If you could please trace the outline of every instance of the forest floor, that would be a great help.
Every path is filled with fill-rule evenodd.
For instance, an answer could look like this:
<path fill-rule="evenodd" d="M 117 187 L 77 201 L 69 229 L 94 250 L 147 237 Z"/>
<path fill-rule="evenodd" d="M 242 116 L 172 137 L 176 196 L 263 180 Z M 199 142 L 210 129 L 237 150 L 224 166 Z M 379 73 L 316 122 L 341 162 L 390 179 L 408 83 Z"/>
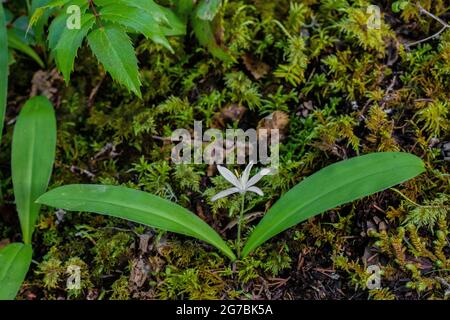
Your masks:
<path fill-rule="evenodd" d="M 6 204 L 0 211 L 0 247 L 20 239 L 20 231 L 11 184 L 9 152 L 14 121 L 24 102 L 33 94 L 46 94 L 55 105 L 58 123 L 56 163 L 49 188 L 76 183 L 120 184 L 152 193 L 188 207 L 232 243 L 237 229 L 231 224 L 239 209 L 239 196 L 211 202 L 211 197 L 227 185 L 213 165 L 202 164 L 181 166 L 173 164 L 170 158 L 173 144 L 165 139 L 177 128 L 193 129 L 194 120 L 202 121 L 207 128 L 278 128 L 282 133 L 279 174 L 262 180 L 263 197 L 253 197 L 247 210 L 256 217 L 244 227 L 244 236 L 278 197 L 306 177 L 329 164 L 358 155 L 383 151 L 405 151 L 419 156 L 426 164 L 427 172 L 397 187 L 399 193 L 391 189 L 329 211 L 294 227 L 270 240 L 242 261 L 232 264 L 211 247 L 197 240 L 157 230 L 115 218 L 43 208 L 34 237 L 33 263 L 18 299 L 448 299 L 450 295 L 450 236 L 448 208 L 450 204 L 450 27 L 437 37 L 421 42 L 444 27 L 435 17 L 450 21 L 450 0 L 420 1 L 422 9 L 410 0 L 401 12 L 392 12 L 392 1 L 375 1 L 383 13 L 376 33 L 368 31 L 367 1 L 339 0 L 274 1 L 256 0 L 241 1 L 229 0 L 224 6 L 216 35 L 233 59 L 229 62 L 220 61 L 200 46 L 193 35 L 169 38 L 175 53 L 140 37 L 134 39 L 143 84 L 141 100 L 112 81 L 87 48 L 80 49 L 71 81 L 67 86 L 53 67 L 42 70 L 29 59 L 18 56 L 11 67 L 6 126 L 0 157 L 2 189 Z M 66 290 L 67 268 L 70 264 L 81 267 L 81 289 Z M 381 289 L 368 289 L 369 265 L 381 267 Z"/>

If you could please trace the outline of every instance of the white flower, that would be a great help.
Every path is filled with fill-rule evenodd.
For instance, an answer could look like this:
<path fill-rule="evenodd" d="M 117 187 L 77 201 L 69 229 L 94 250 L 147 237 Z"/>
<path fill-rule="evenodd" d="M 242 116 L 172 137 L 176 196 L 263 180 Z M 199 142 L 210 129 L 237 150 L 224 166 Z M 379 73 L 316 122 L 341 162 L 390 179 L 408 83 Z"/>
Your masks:
<path fill-rule="evenodd" d="M 271 173 L 271 169 L 265 168 L 251 178 L 249 177 L 253 164 L 252 160 L 247 166 L 244 171 L 240 178 L 236 177 L 231 171 L 224 167 L 219 165 L 218 167 L 219 173 L 230 183 L 235 186 L 220 192 L 211 199 L 211 201 L 215 201 L 219 199 L 223 198 L 235 193 L 241 193 L 252 192 L 256 193 L 261 196 L 263 195 L 262 190 L 254 185 L 260 180 L 262 179 L 262 177 Z"/>

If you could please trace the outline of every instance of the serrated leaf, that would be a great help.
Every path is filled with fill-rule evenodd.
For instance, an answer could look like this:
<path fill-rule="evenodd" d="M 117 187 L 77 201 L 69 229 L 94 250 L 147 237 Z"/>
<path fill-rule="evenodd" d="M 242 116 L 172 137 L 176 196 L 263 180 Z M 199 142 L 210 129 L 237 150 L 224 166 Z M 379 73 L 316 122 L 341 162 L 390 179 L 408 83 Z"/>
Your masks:
<path fill-rule="evenodd" d="M 41 68 L 44 68 L 44 64 L 42 60 L 36 52 L 28 45 L 21 40 L 13 30 L 9 29 L 7 30 L 8 36 L 8 45 L 9 47 L 25 54 L 32 58 L 36 63 L 38 63 Z"/>
<path fill-rule="evenodd" d="M 155 42 L 164 46 L 172 52 L 173 50 L 157 22 L 153 18 L 153 16 L 146 11 L 133 7 L 125 7 L 120 4 L 112 4 L 102 8 L 99 13 L 102 19 L 115 23 L 121 24 L 123 26 L 129 31 L 142 34 Z"/>
<path fill-rule="evenodd" d="M 67 84 L 70 79 L 70 75 L 73 70 L 74 65 L 74 61 L 77 55 L 78 50 L 81 46 L 84 39 L 95 23 L 95 16 L 91 14 L 82 14 L 80 23 L 81 29 L 70 29 L 64 26 L 63 30 L 60 36 L 60 39 L 54 50 L 55 58 L 58 68 L 62 73 Z"/>
<path fill-rule="evenodd" d="M 91 32 L 88 36 L 88 42 L 93 52 L 99 61 L 111 75 L 113 79 L 122 84 L 141 98 L 139 74 L 137 60 L 133 46 L 126 32 L 120 27 L 114 25 L 108 24 Z"/>
<path fill-rule="evenodd" d="M 63 7 L 57 16 L 53 20 L 50 25 L 47 40 L 48 40 L 49 48 L 53 51 L 56 47 L 66 26 L 66 23 L 69 17 L 66 11 L 69 5 L 75 4 L 79 6 L 81 15 L 82 17 L 88 9 L 88 3 L 84 0 L 77 0 L 72 2 Z"/>
<path fill-rule="evenodd" d="M 305 179 L 286 193 L 271 207 L 251 234 L 242 252 L 244 257 L 267 240 L 287 229 L 311 217 L 341 205 L 383 190 L 412 178 L 425 171 L 424 164 L 421 159 L 411 154 L 396 152 L 386 152 L 384 153 L 374 153 L 338 162 L 323 169 Z"/>
<path fill-rule="evenodd" d="M 147 13 L 151 15 L 154 21 L 158 24 L 164 35 L 169 36 L 182 35 L 186 34 L 186 26 L 183 22 L 173 11 L 168 8 L 161 6 L 157 4 L 152 0 L 117 0 L 113 3 L 108 0 L 96 0 L 95 2 L 97 6 L 107 7 L 111 5 L 118 5 L 124 7 L 134 7 Z"/>
<path fill-rule="evenodd" d="M 193 237 L 209 243 L 219 249 L 231 259 L 235 259 L 234 254 L 217 232 L 197 216 L 188 210 L 174 203 L 148 193 L 120 186 L 96 185 L 69 185 L 54 189 L 41 196 L 37 201 L 41 204 L 72 211 L 85 212 L 90 212 L 117 217 L 149 226 Z"/>
<path fill-rule="evenodd" d="M 14 300 L 25 278 L 30 266 L 32 257 L 32 250 L 31 246 L 18 243 L 14 243 L 0 249 L 0 300 Z"/>
<path fill-rule="evenodd" d="M 3 130 L 5 113 L 6 109 L 7 95 L 9 64 L 9 57 L 8 46 L 2 45 L 0 48 L 0 141 L 1 139 Z M 8 43 L 8 39 L 6 25 L 6 18 L 4 13 L 3 4 L 0 3 L 0 43 L 4 44 Z"/>
<path fill-rule="evenodd" d="M 205 20 L 212 21 L 218 12 L 221 6 L 222 2 L 221 0 L 201 0 L 198 5 L 197 13 L 197 17 L 203 20 Z"/>
<path fill-rule="evenodd" d="M 44 14 L 46 10 L 64 6 L 65 5 L 72 0 L 52 0 L 48 1 L 42 0 L 41 2 L 46 4 L 44 5 L 39 5 L 42 3 L 37 3 L 35 6 L 33 3 L 32 10 L 33 8 L 32 13 L 29 23 L 28 30 L 36 24 Z"/>
<path fill-rule="evenodd" d="M 32 98 L 25 103 L 17 119 L 14 130 L 12 144 L 12 179 L 15 199 L 24 241 L 27 244 L 31 243 L 32 236 L 40 208 L 40 205 L 36 204 L 35 200 L 46 191 L 53 167 L 56 145 L 56 121 L 53 107 L 50 102 L 46 97 L 38 96 Z"/>

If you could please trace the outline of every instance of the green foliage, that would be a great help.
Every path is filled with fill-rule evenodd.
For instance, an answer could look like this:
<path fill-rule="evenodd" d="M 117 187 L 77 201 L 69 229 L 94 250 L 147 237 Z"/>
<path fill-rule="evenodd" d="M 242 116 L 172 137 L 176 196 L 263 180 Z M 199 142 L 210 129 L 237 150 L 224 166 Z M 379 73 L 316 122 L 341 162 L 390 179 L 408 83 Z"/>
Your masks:
<path fill-rule="evenodd" d="M 96 67 L 97 63 L 86 41 L 77 52 L 76 74 L 65 88 L 57 81 L 31 81 L 39 65 L 18 52 L 10 50 L 10 68 L 7 116 L 0 156 L 3 203 L 0 218 L 0 241 L 16 241 L 19 235 L 17 225 L 8 221 L 14 199 L 9 171 L 11 134 L 19 106 L 33 83 L 33 91 L 42 84 L 51 86 L 58 117 L 58 147 L 52 188 L 71 183 L 120 184 L 160 195 L 193 211 L 227 239 L 235 239 L 236 230 L 235 219 L 240 207 L 239 196 L 210 202 L 211 197 L 227 187 L 226 180 L 215 174 L 214 166 L 195 165 L 182 169 L 169 161 L 171 145 L 166 139 L 175 128 L 190 128 L 194 119 L 221 130 L 231 126 L 242 129 L 259 126 L 263 118 L 276 110 L 283 110 L 290 120 L 280 147 L 281 165 L 278 174 L 262 181 L 263 197 L 248 197 L 244 225 L 244 238 L 249 235 L 258 218 L 270 209 L 276 198 L 319 169 L 337 161 L 370 152 L 404 150 L 420 156 L 426 164 L 427 173 L 398 187 L 415 205 L 391 190 L 330 210 L 275 237 L 236 264 L 235 270 L 225 257 L 200 242 L 115 218 L 43 209 L 33 237 L 34 259 L 38 264 L 27 276 L 27 285 L 17 299 L 49 299 L 74 298 L 89 299 L 128 298 L 139 299 L 205 297 L 220 299 L 401 299 L 448 299 L 449 270 L 448 217 L 438 213 L 440 196 L 449 194 L 448 166 L 443 149 L 449 139 L 448 116 L 438 104 L 448 105 L 450 78 L 450 29 L 413 47 L 408 44 L 433 36 L 442 26 L 417 7 L 417 1 L 410 1 L 397 15 L 389 10 L 393 1 L 377 2 L 345 0 L 301 1 L 230 0 L 223 2 L 217 15 L 210 23 L 216 41 L 237 62 L 225 63 L 208 54 L 190 32 L 186 37 L 166 37 L 174 53 L 142 34 L 122 25 L 135 46 L 139 60 L 142 100 L 123 91 Z M 24 39 L 27 21 L 24 1 L 4 2 L 8 27 L 37 52 L 50 69 L 52 57 L 45 51 L 46 43 L 57 45 L 59 31 L 63 31 L 67 16 L 59 7 L 46 10 Z M 379 33 L 364 29 L 364 25 L 348 26 L 349 34 L 337 25 L 353 18 L 350 6 L 369 19 L 366 9 L 370 3 L 381 7 L 381 25 L 392 31 L 392 37 L 383 31 L 384 50 L 377 42 Z M 73 256 L 89 262 L 82 280 L 83 290 L 69 294 L 65 289 L 66 265 Z M 246 111 L 242 118 L 220 123 L 224 111 L 241 97 L 253 96 L 254 87 L 262 104 Z M 60 260 L 60 279 L 56 288 L 47 288 L 37 270 L 50 256 Z M 291 54 L 308 60 L 300 85 L 294 85 L 296 72 L 280 78 L 273 75 L 283 65 L 295 70 L 288 59 Z M 198 2 L 157 0 L 162 6 L 173 2 L 173 9 L 186 27 Z M 420 0 L 421 7 L 447 22 L 449 0 Z M 368 290 L 366 267 L 377 263 L 382 269 L 382 290 Z M 225 84 L 232 73 L 244 74 L 249 92 L 235 92 Z M 148 277 L 141 287 L 133 284 L 131 261 L 141 260 Z M 290 35 L 304 40 L 302 51 L 291 50 L 289 37 L 275 20 L 280 22 Z M 187 269 L 198 270 L 193 289 L 188 279 L 179 276 Z M 125 233 L 113 239 L 123 255 L 109 251 L 106 242 L 118 233 Z M 149 235 L 148 252 L 138 249 L 138 243 Z M 32 1 L 30 14 L 50 0 Z M 411 214 L 421 211 L 416 223 L 411 222 Z M 115 256 L 103 263 L 100 258 L 110 253 Z M 284 265 L 276 276 L 271 272 Z M 47 20 L 51 23 L 47 40 Z M 171 109 L 159 107 L 171 103 Z M 92 286 L 84 287 L 85 278 Z M 134 165 L 141 165 L 143 174 Z M 432 203 L 437 206 L 421 208 Z"/>
<path fill-rule="evenodd" d="M 70 29 L 66 27 L 62 30 L 59 40 L 53 51 L 55 56 L 57 66 L 62 73 L 67 84 L 74 67 L 74 63 L 77 52 L 87 34 L 93 27 L 95 23 L 95 16 L 92 14 L 83 14 L 80 20 L 81 25 L 80 29 Z M 108 45 L 108 41 L 105 41 L 104 46 Z M 99 40 L 95 44 L 100 42 Z"/>
<path fill-rule="evenodd" d="M 55 189 L 47 193 L 38 199 L 38 203 L 73 211 L 85 211 L 118 217 L 161 229 L 170 231 L 200 239 L 209 243 L 216 247 L 231 259 L 235 259 L 234 255 L 226 244 L 215 231 L 196 215 L 184 208 L 176 204 L 150 194 L 140 191 L 122 187 L 99 185 L 70 185 Z"/>
<path fill-rule="evenodd" d="M 251 234 L 243 252 L 244 257 L 261 244 L 277 234 L 308 218 L 334 207 L 380 191 L 412 178 L 424 171 L 422 161 L 416 157 L 408 154 L 398 153 L 380 153 L 360 157 L 338 163 L 328 167 L 313 175 L 284 195 L 269 211 Z M 86 211 L 119 217 L 169 231 L 194 237 L 205 241 L 215 246 L 234 261 L 234 255 L 216 232 L 195 215 L 180 206 L 153 195 L 122 187 L 95 185 L 72 185 L 58 188 L 47 193 L 39 198 L 37 202 L 42 204 L 74 211 Z M 240 257 L 240 235 L 238 231 L 238 256 Z M 239 232 L 243 211 L 242 206 L 239 222 Z M 327 187 L 323 187 L 328 181 L 340 181 L 335 184 L 328 182 Z M 347 188 L 352 188 L 355 192 L 349 193 Z M 321 193 L 316 193 L 321 188 Z"/>
<path fill-rule="evenodd" d="M 269 210 L 261 221 L 252 232 L 243 250 L 243 256 L 247 255 L 258 246 L 277 234 L 313 216 L 335 207 L 375 193 L 412 178 L 424 171 L 424 163 L 415 156 L 404 153 L 375 153 L 339 162 L 329 166 L 310 176 L 281 197 Z"/>
<path fill-rule="evenodd" d="M 106 69 L 112 76 L 115 79 L 124 85 L 140 97 L 141 95 L 139 87 L 141 85 L 138 72 L 137 60 L 130 40 L 124 30 L 119 27 L 109 24 L 95 30 L 88 35 L 88 42 L 93 52 Z"/>
<path fill-rule="evenodd" d="M 0 250 L 0 300 L 13 300 L 16 296 L 27 273 L 31 263 L 32 255 L 32 251 L 31 246 L 17 243 L 13 243 Z"/>
<path fill-rule="evenodd" d="M 417 115 L 418 115 L 419 121 L 424 123 L 423 129 L 429 133 L 433 136 L 439 136 L 442 131 L 448 131 L 450 128 L 449 105 L 448 102 L 436 101 L 437 102 L 430 103 L 425 108 L 420 110 Z"/>
<path fill-rule="evenodd" d="M 16 50 L 25 54 L 32 58 L 35 62 L 36 61 L 41 68 L 44 68 L 44 63 L 37 53 L 26 43 L 25 43 L 23 39 L 19 38 L 16 33 L 12 30 L 8 28 L 8 37 L 7 41 L 8 43 L 8 47 L 11 49 Z"/>
<path fill-rule="evenodd" d="M 222 1 L 220 0 L 209 0 L 207 1 L 201 1 L 198 6 L 197 14 L 198 18 L 202 19 L 203 20 L 211 20 L 215 17 L 219 10 L 222 3 Z"/>
<path fill-rule="evenodd" d="M 394 13 L 398 13 L 403 10 L 408 6 L 409 2 L 408 0 L 399 0 L 401 1 L 396 1 L 392 3 L 392 10 Z"/>
<path fill-rule="evenodd" d="M 2 136 L 4 123 L 4 119 L 6 110 L 6 104 L 8 84 L 8 75 L 9 71 L 8 66 L 8 50 L 6 46 L 2 45 L 0 52 L 0 114 L 0 141 Z M 3 4 L 0 4 L 0 43 L 7 43 L 8 39 L 6 29 L 6 21 L 3 6 Z"/>
<path fill-rule="evenodd" d="M 450 197 L 445 194 L 438 194 L 438 197 L 432 200 L 426 200 L 423 205 L 409 204 L 410 209 L 405 221 L 406 224 L 411 224 L 416 226 L 419 228 L 423 227 L 427 227 L 431 230 L 435 227 L 436 223 L 447 217 L 450 206 Z"/>
<path fill-rule="evenodd" d="M 152 1 L 111 1 L 107 0 L 91 1 L 69 0 L 71 1 L 51 1 L 45 5 L 35 10 L 30 21 L 30 27 L 41 21 L 45 10 L 62 7 L 58 16 L 54 19 L 49 28 L 49 46 L 53 53 L 59 70 L 63 73 L 66 83 L 70 78 L 78 49 L 86 37 L 92 51 L 99 61 L 111 75 L 113 79 L 122 84 L 141 98 L 139 71 L 135 52 L 127 33 L 140 33 L 158 43 L 162 44 L 171 50 L 171 46 L 166 38 L 167 35 L 179 35 L 185 33 L 184 27 L 175 14 L 166 8 L 160 6 Z M 79 27 L 69 27 L 69 22 L 74 24 L 79 23 Z M 80 11 L 71 11 L 74 5 Z"/>
<path fill-rule="evenodd" d="M 15 125 L 12 146 L 12 178 L 17 209 L 22 229 L 23 239 L 26 244 L 30 244 L 37 219 L 40 209 L 40 205 L 36 204 L 35 200 L 46 191 L 51 175 L 55 156 L 56 140 L 56 120 L 52 104 L 47 98 L 40 96 L 31 99 L 24 105 Z"/>
<path fill-rule="evenodd" d="M 226 62 L 233 62 L 232 57 L 228 53 L 216 39 L 214 35 L 214 31 L 211 21 L 200 19 L 198 11 L 194 11 L 191 20 L 192 27 L 197 38 L 200 44 L 208 49 L 208 50 L 213 56 Z M 201 0 L 202 3 L 206 0 Z"/>
<path fill-rule="evenodd" d="M 226 75 L 225 80 L 226 85 L 230 91 L 230 97 L 231 101 L 248 106 L 251 110 L 261 106 L 261 95 L 258 90 L 258 87 L 254 84 L 246 77 L 244 73 L 240 72 L 234 72 Z"/>

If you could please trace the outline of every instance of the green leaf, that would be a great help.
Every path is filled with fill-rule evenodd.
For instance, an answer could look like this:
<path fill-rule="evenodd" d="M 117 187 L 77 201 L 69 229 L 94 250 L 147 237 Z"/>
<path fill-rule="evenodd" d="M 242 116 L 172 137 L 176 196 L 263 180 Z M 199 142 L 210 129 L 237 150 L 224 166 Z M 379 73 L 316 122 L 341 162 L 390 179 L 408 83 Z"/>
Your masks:
<path fill-rule="evenodd" d="M 92 212 L 117 217 L 161 229 L 193 237 L 209 243 L 220 250 L 231 259 L 235 259 L 234 254 L 216 231 L 215 231 L 197 216 L 188 210 L 174 203 L 151 194 L 140 191 L 119 186 L 95 185 L 69 185 L 54 189 L 41 196 L 36 202 L 54 207 L 72 211 L 87 212 Z"/>
<path fill-rule="evenodd" d="M 139 73 L 136 55 L 130 39 L 124 30 L 118 26 L 110 25 L 106 25 L 93 31 L 88 36 L 88 42 L 93 52 L 99 61 L 111 75 L 113 79 L 124 85 L 140 97 L 141 97 L 140 87 L 141 83 L 139 77 Z"/>
<path fill-rule="evenodd" d="M 211 22 L 198 18 L 194 11 L 191 21 L 194 32 L 196 37 L 201 45 L 207 48 L 210 53 L 215 57 L 219 59 L 228 62 L 234 61 L 231 56 L 220 44 L 218 44 L 215 38 Z"/>
<path fill-rule="evenodd" d="M 32 13 L 31 17 L 34 17 L 33 25 L 32 27 L 35 34 L 36 40 L 40 45 L 44 45 L 45 42 L 44 37 L 45 34 L 44 29 L 53 11 L 53 9 L 47 10 L 43 13 L 39 10 L 35 16 L 34 14 L 38 9 L 47 5 L 52 1 L 50 0 L 36 0 L 32 1 L 30 13 Z M 29 30 L 31 23 L 31 18 L 28 27 Z"/>
<path fill-rule="evenodd" d="M 3 133 L 4 120 L 6 108 L 8 83 L 8 75 L 9 55 L 8 48 L 5 44 L 0 47 L 0 140 L 1 142 L 2 131 Z M 0 3 L 0 43 L 4 44 L 9 42 L 8 41 L 6 25 L 6 20 L 3 8 L 3 4 Z"/>
<path fill-rule="evenodd" d="M 201 0 L 199 4 L 198 5 L 197 13 L 197 17 L 203 20 L 207 20 L 212 21 L 218 12 L 221 6 L 222 2 L 221 0 Z"/>
<path fill-rule="evenodd" d="M 24 242 L 27 244 L 31 243 L 32 236 L 40 207 L 35 200 L 46 191 L 52 171 L 55 156 L 56 140 L 56 121 L 53 107 L 48 99 L 41 96 L 37 96 L 27 101 L 23 107 L 16 122 L 13 135 L 12 148 L 12 177 L 15 199 L 21 225 Z"/>
<path fill-rule="evenodd" d="M 59 42 L 62 34 L 66 28 L 67 20 L 70 16 L 66 11 L 69 5 L 75 4 L 79 6 L 80 10 L 81 16 L 84 16 L 88 8 L 88 3 L 84 0 L 76 0 L 65 6 L 52 22 L 50 25 L 47 39 L 49 44 L 49 49 L 54 50 Z"/>
<path fill-rule="evenodd" d="M 116 0 L 113 2 L 109 0 L 96 0 L 95 3 L 96 5 L 106 7 L 113 5 L 118 5 L 124 7 L 134 7 L 151 15 L 156 22 L 167 36 L 172 35 L 182 35 L 186 34 L 186 26 L 180 18 L 171 10 L 157 4 L 152 0 Z"/>
<path fill-rule="evenodd" d="M 27 55 L 37 62 L 41 68 L 44 68 L 44 64 L 40 57 L 37 54 L 32 48 L 21 40 L 13 30 L 9 29 L 8 28 L 7 34 L 8 32 L 8 46 L 13 49 L 17 50 Z"/>
<path fill-rule="evenodd" d="M 81 46 L 85 37 L 88 33 L 95 23 L 95 16 L 91 14 L 82 14 L 80 22 L 81 29 L 70 29 L 64 26 L 62 33 L 61 33 L 59 41 L 54 50 L 55 58 L 58 68 L 62 73 L 67 84 L 70 79 L 70 75 L 73 70 L 75 58 L 77 54 L 78 50 Z"/>
<path fill-rule="evenodd" d="M 5 247 L 0 250 L 0 300 L 14 300 L 25 278 L 30 266 L 32 257 L 32 250 L 31 246 L 18 243 L 14 243 Z"/>
<path fill-rule="evenodd" d="M 129 30 L 136 33 L 141 33 L 148 38 L 164 46 L 172 52 L 174 51 L 165 37 L 164 33 L 152 15 L 145 11 L 134 7 L 130 7 L 119 4 L 112 4 L 103 8 L 99 11 L 102 20 L 106 20 L 111 22 L 120 24 Z"/>
<path fill-rule="evenodd" d="M 395 152 L 388 152 L 384 153 L 375 153 L 342 161 L 326 167 L 305 179 L 281 197 L 269 210 L 251 234 L 242 252 L 244 257 L 256 248 L 269 239 L 287 229 L 307 219 L 323 212 L 341 205 L 386 189 L 416 176 L 425 171 L 423 162 L 417 157 L 411 154 Z"/>
<path fill-rule="evenodd" d="M 175 10 L 177 14 L 182 20 L 185 23 L 187 23 L 188 19 L 191 14 L 194 7 L 194 0 L 175 0 Z"/>

